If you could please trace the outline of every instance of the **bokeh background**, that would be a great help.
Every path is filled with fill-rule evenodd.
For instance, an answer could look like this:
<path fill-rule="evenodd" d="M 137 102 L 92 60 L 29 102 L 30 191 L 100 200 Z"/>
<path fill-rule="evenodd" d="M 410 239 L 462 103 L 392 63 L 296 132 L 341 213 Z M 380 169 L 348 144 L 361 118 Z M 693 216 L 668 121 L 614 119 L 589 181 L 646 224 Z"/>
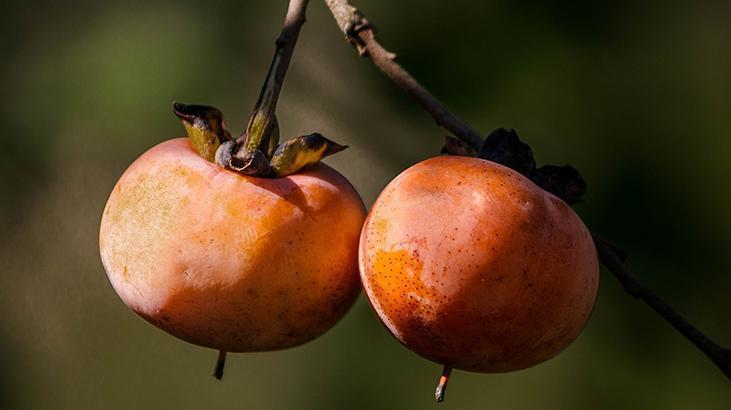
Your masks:
<path fill-rule="evenodd" d="M 0 255 L 0 407 L 11 409 L 341 409 L 421 409 L 434 407 L 432 393 L 440 369 L 394 342 L 362 299 L 336 327 L 313 343 L 283 352 L 231 355 L 223 382 L 211 378 L 216 353 L 170 337 L 135 316 L 119 301 L 107 280 L 98 255 L 97 234 L 102 208 L 117 178 L 132 161 L 151 146 L 184 132 L 171 110 L 172 100 L 212 104 L 222 109 L 233 132 L 240 132 L 258 94 L 286 8 L 286 1 L 9 1 L 4 2 L 1 49 L 0 178 L 2 244 Z M 357 0 L 357 5 L 376 23 L 382 43 L 399 54 L 401 63 L 466 121 L 485 134 L 496 127 L 513 127 L 534 147 L 539 163 L 574 164 L 590 183 L 587 200 L 576 208 L 589 226 L 628 250 L 632 269 L 694 323 L 725 346 L 731 345 L 731 187 L 728 176 L 731 148 L 731 2 L 651 1 L 451 1 L 445 2 Z M 731 384 L 710 362 L 645 305 L 625 295 L 613 277 L 603 271 L 597 306 L 585 331 L 567 351 L 545 364 L 512 374 L 484 375 L 455 371 L 443 408 L 452 409 L 731 409 Z M 326 161 L 351 179 L 369 206 L 388 181 L 408 166 L 439 151 L 445 132 L 348 46 L 322 2 L 313 0 L 280 102 L 279 116 L 285 137 L 316 130 L 352 148 Z"/>

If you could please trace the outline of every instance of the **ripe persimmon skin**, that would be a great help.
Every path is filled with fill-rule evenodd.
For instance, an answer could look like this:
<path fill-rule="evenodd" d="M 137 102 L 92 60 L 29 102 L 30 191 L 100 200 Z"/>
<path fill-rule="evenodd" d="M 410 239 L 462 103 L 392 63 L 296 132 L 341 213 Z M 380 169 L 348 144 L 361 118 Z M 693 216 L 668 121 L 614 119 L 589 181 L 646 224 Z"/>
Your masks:
<path fill-rule="evenodd" d="M 527 368 L 555 356 L 577 337 L 590 315 L 597 293 L 599 273 L 596 251 L 589 231 L 570 207 L 517 172 L 496 163 L 472 157 L 440 156 L 416 164 L 395 178 L 379 196 L 364 224 L 359 247 L 359 263 L 362 282 L 369 302 L 394 337 L 410 349 L 429 360 L 465 370 L 480 372 L 504 372 Z"/>
<path fill-rule="evenodd" d="M 115 290 L 127 306 L 151 323 L 187 342 L 231 352 L 278 350 L 302 344 L 322 334 L 336 323 L 355 301 L 360 290 L 357 268 L 357 245 L 365 210 L 359 195 L 344 177 L 323 163 L 287 177 L 266 179 L 246 176 L 222 168 L 201 158 L 184 137 L 161 143 L 144 154 L 129 167 L 117 183 L 104 210 L 100 231 L 100 251 L 104 267 Z"/>

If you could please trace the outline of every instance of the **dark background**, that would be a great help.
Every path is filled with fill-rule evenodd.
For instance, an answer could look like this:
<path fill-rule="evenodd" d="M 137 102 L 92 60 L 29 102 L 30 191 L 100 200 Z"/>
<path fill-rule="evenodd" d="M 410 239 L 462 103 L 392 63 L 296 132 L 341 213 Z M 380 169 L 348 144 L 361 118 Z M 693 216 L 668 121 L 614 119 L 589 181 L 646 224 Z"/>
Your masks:
<path fill-rule="evenodd" d="M 0 252 L 0 407 L 12 409 L 133 409 L 431 408 L 439 368 L 395 343 L 362 299 L 332 331 L 305 346 L 281 352 L 231 355 L 223 382 L 211 378 L 216 352 L 179 341 L 134 316 L 113 293 L 99 260 L 97 238 L 100 214 L 116 179 L 133 160 L 153 145 L 184 132 L 171 110 L 171 101 L 208 103 L 222 109 L 234 134 L 241 131 L 262 83 L 286 7 L 286 1 L 65 1 L 5 1 L 0 67 L 2 87 L 0 177 L 2 246 Z M 655 290 L 722 345 L 731 345 L 731 189 L 728 176 L 731 151 L 731 2 L 595 2 L 358 0 L 358 5 L 377 26 L 382 44 L 399 53 L 401 63 L 466 121 L 485 134 L 496 127 L 513 127 L 534 147 L 539 163 L 569 163 L 581 170 L 589 184 L 588 198 L 576 209 L 591 228 L 614 240 L 630 253 L 629 263 Z M 625 296 L 613 277 L 603 271 L 598 302 L 586 330 L 572 346 L 554 360 L 522 372 L 494 375 L 454 372 L 444 408 L 535 409 L 731 409 L 730 383 L 708 360 L 642 303 Z M 348 46 L 322 2 L 313 0 L 280 102 L 279 117 L 285 138 L 316 130 L 352 148 L 326 161 L 351 179 L 369 206 L 388 181 L 408 166 L 439 151 L 445 132 L 435 127 L 431 119 Z"/>

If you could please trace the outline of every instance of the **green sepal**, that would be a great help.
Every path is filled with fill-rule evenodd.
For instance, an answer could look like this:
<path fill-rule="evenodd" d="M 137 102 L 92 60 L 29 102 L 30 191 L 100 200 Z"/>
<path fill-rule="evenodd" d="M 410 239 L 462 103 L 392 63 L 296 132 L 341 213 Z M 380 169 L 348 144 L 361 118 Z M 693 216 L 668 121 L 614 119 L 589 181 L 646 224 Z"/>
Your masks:
<path fill-rule="evenodd" d="M 292 174 L 307 166 L 318 162 L 325 157 L 341 151 L 347 148 L 328 139 L 318 133 L 313 133 L 308 135 L 297 137 L 280 144 L 271 159 L 270 163 L 273 176 L 279 177 Z"/>
<path fill-rule="evenodd" d="M 266 154 L 268 158 L 272 158 L 279 144 L 280 135 L 280 131 L 276 115 L 274 115 L 273 120 L 270 124 L 270 129 L 266 134 L 267 145 L 266 150 Z"/>
<path fill-rule="evenodd" d="M 213 107 L 204 105 L 188 105 L 175 102 L 173 105 L 173 113 L 181 119 L 191 144 L 201 157 L 211 162 L 215 161 L 216 151 L 223 142 L 231 140 L 231 137 L 225 126 L 222 113 L 217 109 Z"/>

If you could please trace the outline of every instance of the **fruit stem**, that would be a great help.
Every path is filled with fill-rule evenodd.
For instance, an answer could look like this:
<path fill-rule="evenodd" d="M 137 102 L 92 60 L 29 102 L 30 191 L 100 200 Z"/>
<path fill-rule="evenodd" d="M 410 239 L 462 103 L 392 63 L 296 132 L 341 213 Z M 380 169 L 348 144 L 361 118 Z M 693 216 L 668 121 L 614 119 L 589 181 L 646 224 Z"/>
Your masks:
<path fill-rule="evenodd" d="M 221 380 L 223 376 L 227 352 L 223 350 L 219 350 L 216 364 L 214 372 L 214 376 L 217 380 Z"/>
<path fill-rule="evenodd" d="M 300 30 L 305 21 L 305 14 L 308 0 L 290 0 L 287 13 L 281 33 L 275 42 L 275 53 L 266 78 L 245 131 L 240 138 L 244 138 L 244 142 L 240 149 L 244 152 L 249 152 L 256 149 L 267 152 L 268 137 L 267 133 L 271 132 L 275 120 L 274 116 L 281 88 L 293 54 Z"/>
<path fill-rule="evenodd" d="M 446 389 L 452 369 L 451 365 L 444 365 L 439 382 L 436 388 L 435 394 L 435 398 L 438 403 L 443 401 L 446 391 Z"/>

